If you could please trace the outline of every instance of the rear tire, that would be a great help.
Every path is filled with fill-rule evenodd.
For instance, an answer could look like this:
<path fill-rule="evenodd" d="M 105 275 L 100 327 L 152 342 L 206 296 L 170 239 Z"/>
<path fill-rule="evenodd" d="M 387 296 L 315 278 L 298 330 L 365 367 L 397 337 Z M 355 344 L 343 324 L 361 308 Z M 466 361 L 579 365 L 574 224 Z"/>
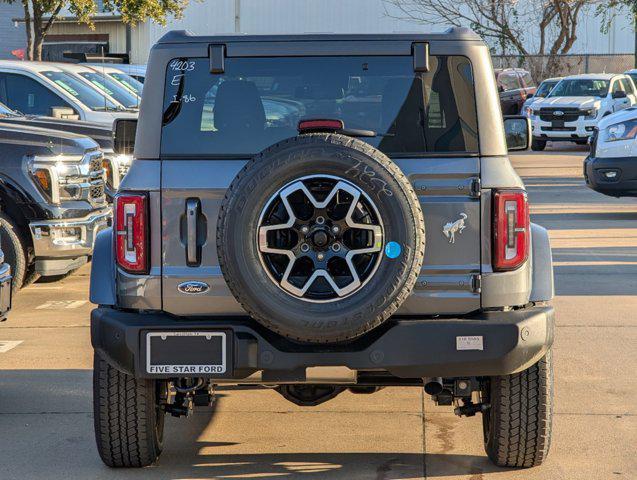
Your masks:
<path fill-rule="evenodd" d="M 142 467 L 150 465 L 156 461 L 161 453 L 163 444 L 164 412 L 157 403 L 159 382 L 152 380 L 137 379 L 117 370 L 95 353 L 94 358 L 94 375 L 93 379 L 94 393 L 94 419 L 97 448 L 103 462 L 110 467 Z"/>
<path fill-rule="evenodd" d="M 490 378 L 485 393 L 491 408 L 483 413 L 483 429 L 485 450 L 490 459 L 497 465 L 503 467 L 533 467 L 541 464 L 548 455 L 551 440 L 553 405 L 553 371 L 550 349 L 539 362 L 525 370 L 515 374 Z"/>
<path fill-rule="evenodd" d="M 12 290 L 14 294 L 24 285 L 27 269 L 26 248 L 23 242 L 20 234 L 12 219 L 4 214 L 0 214 L 0 244 L 5 258 L 5 262 L 11 266 L 12 284 Z"/>
<path fill-rule="evenodd" d="M 534 151 L 544 151 L 546 147 L 547 142 L 544 140 L 539 140 L 533 137 L 531 145 L 531 149 Z"/>

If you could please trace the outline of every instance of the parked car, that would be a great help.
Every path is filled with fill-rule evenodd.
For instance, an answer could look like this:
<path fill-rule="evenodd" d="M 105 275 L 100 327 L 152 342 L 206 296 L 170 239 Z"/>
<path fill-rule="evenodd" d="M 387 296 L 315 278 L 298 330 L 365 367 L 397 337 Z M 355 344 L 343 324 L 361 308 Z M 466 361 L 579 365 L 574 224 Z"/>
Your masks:
<path fill-rule="evenodd" d="M 603 118 L 599 123 L 591 142 L 591 151 L 584 163 L 584 174 L 586 183 L 590 188 L 603 194 L 616 197 L 629 196 L 637 196 L 637 108 L 631 107 Z"/>
<path fill-rule="evenodd" d="M 633 82 L 627 75 L 619 74 L 586 74 L 564 77 L 545 98 L 534 103 L 531 118 L 533 127 L 533 150 L 544 150 L 548 141 L 566 141 L 584 145 L 593 133 L 600 119 L 615 112 L 631 106 L 637 103 L 637 96 Z"/>
<path fill-rule="evenodd" d="M 0 198 L 3 208 L 0 214 L 0 240 L 5 259 L 11 266 L 14 291 L 37 275 L 55 276 L 64 274 L 84 264 L 92 253 L 94 240 L 98 232 L 108 226 L 111 216 L 111 210 L 106 200 L 102 162 L 102 154 L 96 142 L 86 136 L 6 122 L 0 121 Z"/>
<path fill-rule="evenodd" d="M 633 81 L 634 85 L 637 86 L 637 69 L 631 69 L 624 72 L 624 74 L 629 76 Z"/>
<path fill-rule="evenodd" d="M 104 72 L 99 72 L 92 68 L 82 64 L 58 63 L 55 65 L 67 72 L 80 78 L 114 101 L 128 110 L 135 111 L 139 109 L 139 105 L 141 98 L 127 87 Z"/>
<path fill-rule="evenodd" d="M 87 64 L 82 64 L 90 67 L 98 72 L 109 76 L 116 81 L 120 83 L 141 98 L 143 87 L 143 83 L 136 78 L 126 73 L 121 66 L 115 66 L 112 64 L 105 64 L 85 63 Z"/>
<path fill-rule="evenodd" d="M 100 233 L 93 253 L 91 280 L 91 332 L 94 349 L 94 414 L 98 453 L 111 467 L 141 467 L 157 461 L 163 447 L 164 415 L 186 416 L 194 405 L 209 405 L 215 383 L 268 385 L 297 405 L 316 406 L 349 388 L 358 393 L 372 393 L 387 385 L 423 388 L 438 405 L 455 405 L 458 416 L 483 414 L 484 448 L 495 464 L 524 468 L 542 463 L 549 449 L 553 405 L 552 348 L 554 323 L 551 253 L 546 229 L 530 223 L 525 187 L 508 160 L 506 138 L 513 149 L 528 149 L 531 128 L 525 117 L 501 118 L 488 47 L 469 29 L 451 29 L 447 33 L 386 35 L 192 36 L 180 31 L 168 33 L 151 52 L 135 146 L 135 160 L 116 197 L 113 228 Z M 286 109 L 264 109 L 263 98 Z"/>
<path fill-rule="evenodd" d="M 133 158 L 132 153 L 121 143 L 115 141 L 113 129 L 103 124 L 76 120 L 68 120 L 43 116 L 25 115 L 12 110 L 0 102 L 0 122 L 7 124 L 18 124 L 67 132 L 88 136 L 98 144 L 103 154 L 102 166 L 105 172 L 107 197 L 110 202 L 129 168 Z"/>
<path fill-rule="evenodd" d="M 516 68 L 507 68 L 505 69 L 495 69 L 496 82 L 500 96 L 500 102 L 502 111 L 504 115 L 517 115 L 522 109 L 522 107 L 529 95 L 533 95 L 536 91 L 535 83 L 530 73 L 524 69 Z"/>
<path fill-rule="evenodd" d="M 11 108 L 27 115 L 49 116 L 59 118 L 84 120 L 104 124 L 112 128 L 115 118 L 136 118 L 137 112 L 127 110 L 121 105 L 110 99 L 98 90 L 52 64 L 44 62 L 28 62 L 13 60 L 0 61 L 0 101 Z"/>
<path fill-rule="evenodd" d="M 147 65 L 132 64 L 112 63 L 85 63 L 85 65 L 96 67 L 100 67 L 104 65 L 107 65 L 120 71 L 128 75 L 143 84 L 145 80 Z"/>
<path fill-rule="evenodd" d="M 541 82 L 536 91 L 535 94 L 531 94 L 527 96 L 527 99 L 524 103 L 520 114 L 530 118 L 532 113 L 532 105 L 537 101 L 541 99 L 546 97 L 557 84 L 561 79 L 561 77 L 547 79 Z"/>

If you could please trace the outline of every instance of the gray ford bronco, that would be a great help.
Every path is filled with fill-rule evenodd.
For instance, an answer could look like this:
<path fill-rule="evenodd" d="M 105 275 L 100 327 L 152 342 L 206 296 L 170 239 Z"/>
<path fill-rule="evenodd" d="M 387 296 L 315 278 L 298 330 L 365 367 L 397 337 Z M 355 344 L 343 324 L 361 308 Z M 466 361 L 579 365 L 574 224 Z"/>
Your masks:
<path fill-rule="evenodd" d="M 423 388 L 438 405 L 453 405 L 458 416 L 482 415 L 486 453 L 500 466 L 531 467 L 544 461 L 550 444 L 553 388 L 551 355 L 554 327 L 552 264 L 547 231 L 530 222 L 525 187 L 508 160 L 508 150 L 529 148 L 529 124 L 520 116 L 503 120 L 488 49 L 476 34 L 463 28 L 444 33 L 416 35 L 193 36 L 185 32 L 170 32 L 152 48 L 134 147 L 135 158 L 115 200 L 113 228 L 99 234 L 94 251 L 91 280 L 91 333 L 94 350 L 94 416 L 98 450 L 105 464 L 115 467 L 138 467 L 154 463 L 162 451 L 165 415 L 188 415 L 194 406 L 211 405 L 217 384 L 267 385 L 298 405 L 315 406 L 347 390 L 371 394 L 384 387 L 405 386 Z"/>

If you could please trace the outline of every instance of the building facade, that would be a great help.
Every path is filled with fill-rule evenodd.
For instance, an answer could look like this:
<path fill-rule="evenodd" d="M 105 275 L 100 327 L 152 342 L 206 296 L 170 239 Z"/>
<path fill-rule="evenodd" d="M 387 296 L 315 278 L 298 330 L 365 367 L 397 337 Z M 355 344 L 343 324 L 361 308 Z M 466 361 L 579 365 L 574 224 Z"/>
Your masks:
<path fill-rule="evenodd" d="M 26 42 L 26 36 L 24 23 L 14 21 L 13 19 L 21 17 L 24 15 L 23 7 L 21 2 L 16 2 L 11 4 L 0 2 L 0 59 L 16 58 L 10 52 L 20 49 L 25 48 Z"/>
<path fill-rule="evenodd" d="M 175 29 L 189 30 L 196 34 L 213 34 L 239 32 L 250 34 L 303 33 L 374 33 L 428 31 L 438 31 L 446 27 L 442 25 L 416 23 L 406 19 L 397 18 L 398 12 L 392 11 L 383 0 L 205 0 L 191 2 L 181 19 L 170 19 L 165 26 L 150 22 L 145 22 L 134 27 L 125 27 L 119 15 L 101 11 L 96 17 L 95 30 L 91 30 L 63 12 L 62 18 L 53 25 L 47 42 L 70 45 L 78 42 L 92 49 L 104 48 L 111 53 L 129 53 L 131 63 L 146 63 L 151 46 L 166 32 Z M 634 49 L 634 34 L 628 15 L 618 15 L 607 34 L 600 33 L 600 20 L 590 11 L 582 15 L 578 38 L 570 53 L 632 53 Z M 11 17 L 6 4 L 0 3 L 0 38 L 5 39 L 3 27 L 6 18 Z M 6 49 L 0 41 L 0 58 L 7 58 Z M 20 8 L 10 5 L 16 17 L 20 17 Z M 527 42 L 532 43 L 535 39 L 529 38 Z M 15 38 L 16 28 L 11 38 Z"/>

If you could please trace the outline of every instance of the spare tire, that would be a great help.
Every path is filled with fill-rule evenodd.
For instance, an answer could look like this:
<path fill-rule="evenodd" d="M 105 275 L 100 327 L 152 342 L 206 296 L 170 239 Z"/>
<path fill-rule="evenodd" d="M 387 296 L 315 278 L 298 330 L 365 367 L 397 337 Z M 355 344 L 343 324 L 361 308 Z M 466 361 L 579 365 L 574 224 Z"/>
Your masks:
<path fill-rule="evenodd" d="M 411 293 L 422 265 L 425 243 L 424 221 L 418 199 L 409 181 L 398 167 L 384 154 L 363 141 L 338 134 L 314 133 L 291 138 L 266 149 L 246 164 L 228 189 L 220 211 L 217 230 L 217 246 L 220 265 L 227 285 L 236 299 L 253 318 L 269 329 L 298 342 L 319 343 L 339 343 L 354 339 L 376 327 L 392 315 Z"/>

